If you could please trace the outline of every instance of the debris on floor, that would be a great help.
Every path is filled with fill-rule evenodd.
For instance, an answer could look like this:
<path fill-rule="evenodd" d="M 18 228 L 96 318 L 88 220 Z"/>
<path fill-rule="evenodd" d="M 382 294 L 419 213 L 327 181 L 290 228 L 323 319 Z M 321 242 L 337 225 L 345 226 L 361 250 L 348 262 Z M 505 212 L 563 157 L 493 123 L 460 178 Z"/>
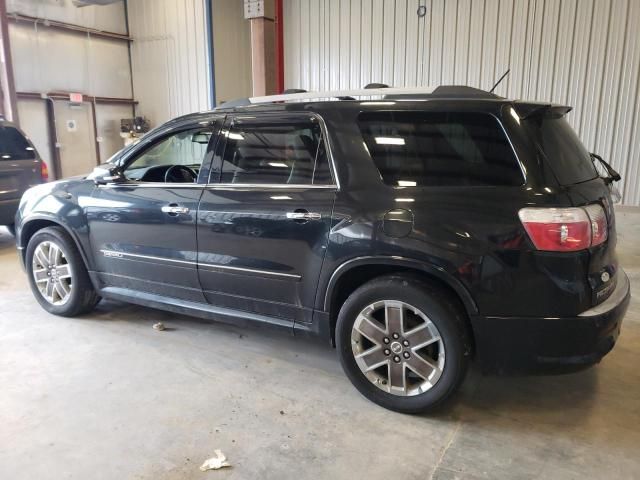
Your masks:
<path fill-rule="evenodd" d="M 154 323 L 153 328 L 158 331 L 162 331 L 165 330 L 165 325 L 161 322 L 159 322 L 155 324 Z"/>
<path fill-rule="evenodd" d="M 212 470 L 216 470 L 225 467 L 232 467 L 226 460 L 226 456 L 218 448 L 214 452 L 216 456 L 208 459 L 200 466 L 200 470 L 203 471 Z"/>

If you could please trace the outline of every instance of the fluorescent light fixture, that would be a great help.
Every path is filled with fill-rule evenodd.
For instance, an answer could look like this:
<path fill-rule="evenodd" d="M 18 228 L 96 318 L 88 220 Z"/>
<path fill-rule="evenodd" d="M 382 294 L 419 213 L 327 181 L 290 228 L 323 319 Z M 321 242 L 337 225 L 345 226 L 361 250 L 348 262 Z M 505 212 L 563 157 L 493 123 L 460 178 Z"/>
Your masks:
<path fill-rule="evenodd" d="M 404 138 L 396 137 L 375 137 L 375 142 L 380 145 L 405 145 L 405 141 Z"/>
<path fill-rule="evenodd" d="M 28 151 L 32 151 L 35 149 L 32 147 L 26 147 L 26 150 Z"/>
<path fill-rule="evenodd" d="M 11 156 L 9 155 L 2 155 L 2 158 L 7 159 L 11 158 Z"/>
<path fill-rule="evenodd" d="M 406 203 L 410 203 L 415 201 L 415 199 L 413 198 L 395 198 L 396 202 Z"/>
<path fill-rule="evenodd" d="M 269 197 L 274 200 L 289 200 L 293 199 L 289 196 L 285 195 L 276 195 Z"/>
<path fill-rule="evenodd" d="M 272 167 L 288 168 L 288 165 L 282 162 L 269 162 L 268 165 Z"/>
<path fill-rule="evenodd" d="M 415 181 L 402 180 L 398 180 L 398 186 L 407 187 L 412 187 L 417 185 L 417 182 Z"/>

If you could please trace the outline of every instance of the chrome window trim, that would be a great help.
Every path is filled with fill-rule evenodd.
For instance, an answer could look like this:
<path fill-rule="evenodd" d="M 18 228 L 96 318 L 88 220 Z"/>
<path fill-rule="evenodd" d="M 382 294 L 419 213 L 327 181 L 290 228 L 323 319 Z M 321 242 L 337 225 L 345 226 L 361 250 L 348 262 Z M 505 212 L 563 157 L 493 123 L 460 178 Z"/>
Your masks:
<path fill-rule="evenodd" d="M 196 188 L 219 189 L 230 189 L 234 190 L 253 189 L 325 189 L 339 190 L 338 185 L 323 185 L 301 184 L 237 184 L 225 183 L 197 184 L 166 183 L 164 182 L 150 182 L 128 183 L 111 183 L 98 185 L 99 188 L 116 188 L 120 187 L 149 188 L 163 188 L 167 189 L 182 188 Z"/>
<path fill-rule="evenodd" d="M 164 188 L 168 189 L 179 188 L 204 188 L 207 184 L 199 183 L 177 183 L 155 182 L 127 182 L 123 183 L 115 183 L 101 184 L 97 186 L 100 188 L 111 188 L 124 187 L 147 188 Z"/>
<path fill-rule="evenodd" d="M 260 274 L 277 277 L 288 278 L 296 280 L 300 280 L 302 278 L 301 275 L 296 274 L 292 274 L 277 272 L 266 270 L 255 269 L 242 267 L 234 267 L 225 265 L 215 264 L 202 263 L 198 263 L 198 266 L 207 269 L 219 269 L 224 270 L 244 272 L 251 273 Z"/>
<path fill-rule="evenodd" d="M 206 189 L 230 189 L 234 190 L 253 189 L 280 189 L 329 189 L 338 190 L 338 185 L 323 185 L 301 184 L 259 184 L 249 183 L 245 184 L 223 183 L 216 183 L 212 184 L 207 184 Z"/>
<path fill-rule="evenodd" d="M 185 260 L 174 259 L 170 258 L 116 251 L 105 249 L 99 250 L 105 258 L 111 258 L 122 259 L 126 257 L 136 258 L 169 262 L 209 269 L 234 271 L 266 275 L 269 276 L 299 280 L 303 277 L 297 274 L 293 274 L 277 272 L 266 270 L 230 266 L 226 265 L 205 263 Z"/>
<path fill-rule="evenodd" d="M 522 187 L 527 184 L 527 173 L 526 168 L 519 156 L 511 139 L 505 127 L 501 118 L 491 112 L 489 115 L 493 116 L 497 122 L 501 129 L 503 134 L 507 140 L 509 144 L 517 162 L 521 172 L 522 176 L 522 183 L 516 186 Z M 505 185 L 496 185 L 502 187 Z"/>
<path fill-rule="evenodd" d="M 314 112 L 310 115 L 317 119 L 321 125 L 321 128 L 323 132 L 323 138 L 326 144 L 326 149 L 329 159 L 330 172 L 335 183 L 337 191 L 339 191 L 341 187 L 336 163 L 334 158 L 332 146 L 330 141 L 329 132 L 324 119 L 322 116 Z"/>

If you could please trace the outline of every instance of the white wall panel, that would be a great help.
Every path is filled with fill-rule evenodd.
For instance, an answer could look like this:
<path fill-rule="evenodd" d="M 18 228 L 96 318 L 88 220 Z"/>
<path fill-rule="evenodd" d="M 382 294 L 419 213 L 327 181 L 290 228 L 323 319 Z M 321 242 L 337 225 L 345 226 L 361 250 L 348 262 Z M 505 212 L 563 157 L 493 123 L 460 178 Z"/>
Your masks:
<path fill-rule="evenodd" d="M 487 89 L 510 67 L 511 73 L 496 90 L 497 94 L 509 97 L 569 104 L 575 108 L 567 117 L 588 148 L 601 154 L 623 174 L 623 204 L 640 205 L 640 36 L 640 0 L 284 0 L 285 42 L 285 87 L 321 90 L 363 86 L 371 82 L 381 82 L 399 86 L 462 84 Z M 426 6 L 426 15 L 418 18 L 417 11 L 420 5 Z M 309 18 L 322 27 L 309 29 Z M 317 69 L 322 72 L 317 81 L 314 73 Z"/>
<path fill-rule="evenodd" d="M 129 0 L 128 5 L 130 36 L 134 39 L 131 50 L 135 97 L 139 102 L 137 113 L 146 116 L 154 126 L 177 116 L 211 108 L 209 79 L 210 63 L 208 56 L 206 25 L 207 21 L 204 0 Z"/>
<path fill-rule="evenodd" d="M 20 92 L 48 93 L 53 92 L 77 92 L 92 96 L 105 97 L 132 98 L 128 44 L 124 41 L 108 38 L 100 38 L 84 33 L 48 28 L 41 23 L 35 24 L 27 21 L 11 22 L 9 26 L 16 90 Z M 77 8 L 68 0 L 8 0 L 8 13 L 32 16 L 44 20 L 53 20 L 118 33 L 126 34 L 126 27 L 124 3 L 120 2 L 104 7 L 89 7 Z M 31 136 L 38 150 L 49 166 L 51 174 L 50 142 L 45 101 L 19 98 L 18 107 L 21 127 Z M 124 145 L 119 136 L 119 118 L 132 116 L 132 108 L 128 106 L 111 107 L 98 105 L 95 112 L 98 117 L 98 135 L 104 141 L 99 143 L 102 160 L 106 158 Z M 62 157 L 63 171 L 67 171 L 68 164 L 81 162 L 80 153 L 70 154 L 68 149 Z M 93 128 L 91 123 L 83 140 L 89 142 L 93 152 Z M 101 111 L 114 113 L 118 116 L 107 122 Z M 86 103 L 82 108 L 90 112 L 92 107 Z M 60 130 L 62 122 L 57 122 L 56 127 Z"/>
<path fill-rule="evenodd" d="M 9 27 L 15 79 L 17 91 L 35 92 L 74 91 L 97 96 L 128 98 L 132 97 L 128 50 L 125 42 L 86 36 L 81 34 L 69 33 L 28 24 L 16 24 L 11 23 Z"/>
<path fill-rule="evenodd" d="M 33 143 L 41 158 L 47 164 L 50 174 L 53 172 L 50 146 L 49 132 L 47 123 L 46 102 L 36 99 L 19 99 L 17 103 L 19 120 L 20 119 L 20 126 Z"/>
<path fill-rule="evenodd" d="M 53 20 L 115 33 L 126 34 L 125 10 L 123 1 L 103 6 L 95 6 L 75 7 L 70 0 L 7 0 L 7 12 L 16 13 L 33 17 Z"/>

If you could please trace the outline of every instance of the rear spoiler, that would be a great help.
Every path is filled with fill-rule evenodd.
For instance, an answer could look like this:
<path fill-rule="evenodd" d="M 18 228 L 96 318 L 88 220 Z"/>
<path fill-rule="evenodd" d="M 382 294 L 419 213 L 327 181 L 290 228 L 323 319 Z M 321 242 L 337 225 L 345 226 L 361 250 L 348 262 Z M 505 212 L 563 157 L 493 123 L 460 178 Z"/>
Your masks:
<path fill-rule="evenodd" d="M 544 118 L 561 118 L 571 111 L 572 107 L 568 106 L 545 103 L 524 102 L 516 101 L 513 105 L 516 111 L 521 119 Z"/>

